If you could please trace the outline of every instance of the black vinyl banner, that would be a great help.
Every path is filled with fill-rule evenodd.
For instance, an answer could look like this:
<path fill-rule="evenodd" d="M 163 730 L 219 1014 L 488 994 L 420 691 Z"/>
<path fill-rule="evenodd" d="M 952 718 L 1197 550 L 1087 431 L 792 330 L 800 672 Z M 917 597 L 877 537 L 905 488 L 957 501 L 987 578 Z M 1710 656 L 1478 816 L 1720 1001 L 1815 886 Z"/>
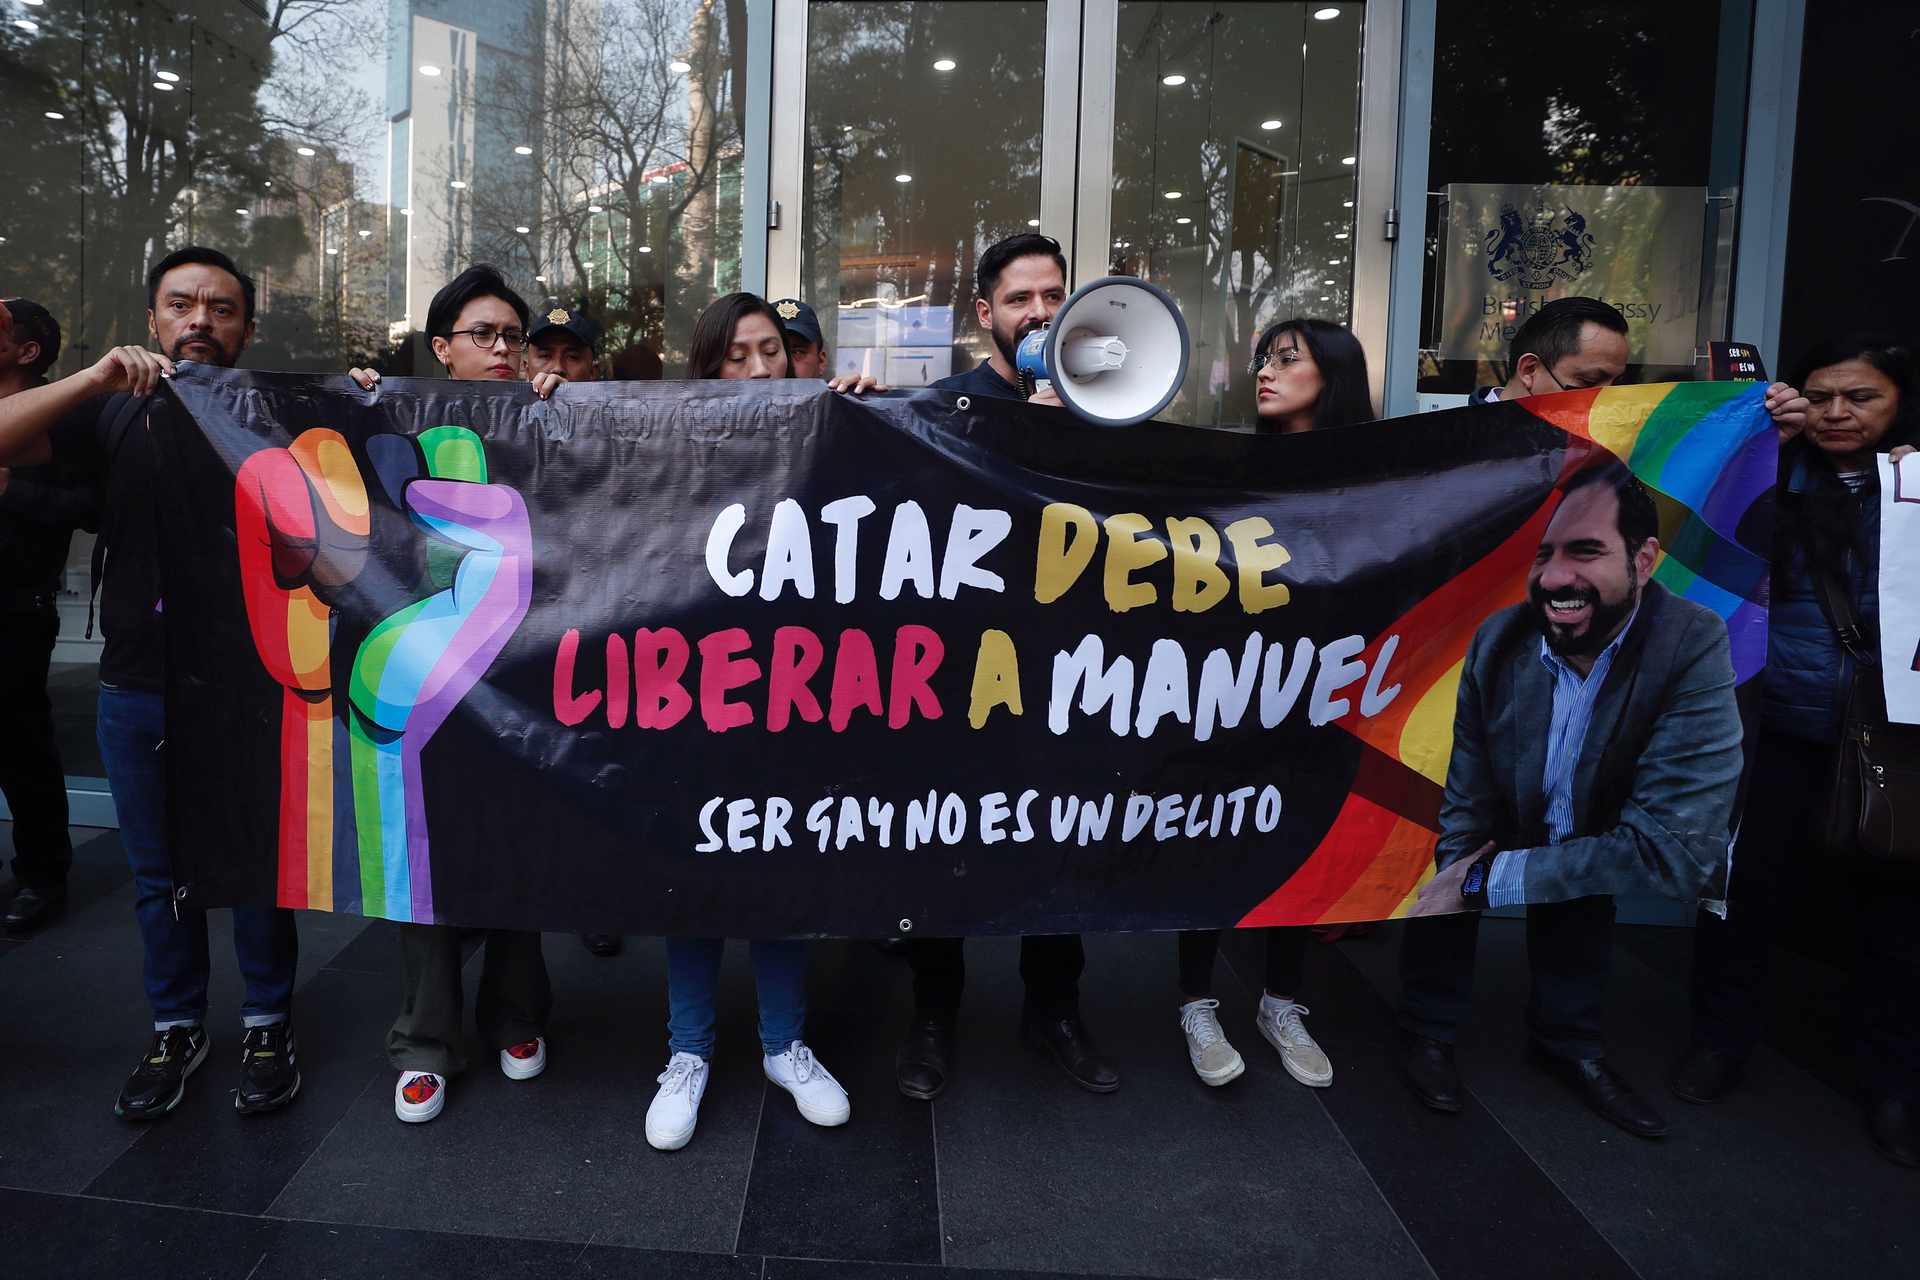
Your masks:
<path fill-rule="evenodd" d="M 1562 475 L 1603 447 L 1630 461 L 1706 539 L 1675 588 L 1720 591 L 1737 641 L 1765 618 L 1710 501 L 1677 483 L 1673 454 L 1638 455 L 1720 421 L 1714 484 L 1745 465 L 1766 419 L 1731 383 L 1574 394 L 1281 438 L 1175 427 L 1093 428 L 1057 409 L 932 392 L 853 400 L 804 381 L 574 384 L 541 403 L 527 385 L 396 379 L 364 394 L 345 379 L 182 368 L 154 413 L 167 644 L 169 811 L 176 881 L 185 905 L 271 904 L 476 926 L 734 937 L 1043 933 L 1376 919 L 1400 913 L 1431 871 L 1461 658 L 1478 622 L 1524 595 L 1527 568 Z"/>

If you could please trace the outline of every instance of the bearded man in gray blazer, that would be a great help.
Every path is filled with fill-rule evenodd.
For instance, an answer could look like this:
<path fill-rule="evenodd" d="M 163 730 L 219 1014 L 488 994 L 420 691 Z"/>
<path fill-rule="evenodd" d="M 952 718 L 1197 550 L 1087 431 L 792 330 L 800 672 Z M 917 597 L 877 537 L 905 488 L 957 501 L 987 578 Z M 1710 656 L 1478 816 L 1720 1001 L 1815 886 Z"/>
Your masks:
<path fill-rule="evenodd" d="M 1403 1078 L 1421 1101 L 1440 1111 L 1459 1111 L 1463 1093 L 1453 1061 L 1454 1030 L 1469 1008 L 1480 909 L 1528 903 L 1527 946 L 1533 987 L 1526 1011 L 1529 1060 L 1567 1084 L 1599 1115 L 1638 1137 L 1661 1137 L 1666 1122 L 1605 1060 L 1599 1012 L 1610 972 L 1614 892 L 1650 892 L 1691 901 L 1724 882 L 1730 821 L 1742 770 L 1742 734 L 1726 627 L 1721 617 L 1650 580 L 1659 552 L 1657 511 L 1650 493 L 1618 462 L 1581 471 L 1568 484 L 1538 548 L 1525 602 L 1493 614 L 1476 632 L 1463 665 L 1434 876 L 1410 911 L 1400 956 Z"/>

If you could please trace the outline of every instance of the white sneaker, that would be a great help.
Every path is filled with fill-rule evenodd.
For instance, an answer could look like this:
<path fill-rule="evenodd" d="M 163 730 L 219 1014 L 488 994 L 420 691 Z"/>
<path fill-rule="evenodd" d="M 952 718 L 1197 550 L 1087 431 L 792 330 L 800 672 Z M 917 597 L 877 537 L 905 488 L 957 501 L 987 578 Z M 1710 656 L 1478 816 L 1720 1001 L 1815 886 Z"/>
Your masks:
<path fill-rule="evenodd" d="M 1327 1087 L 1333 1082 L 1333 1068 L 1325 1054 L 1305 1029 L 1301 1018 L 1310 1012 L 1306 1007 L 1291 1000 L 1281 1000 L 1263 993 L 1256 1024 L 1262 1035 L 1279 1053 L 1286 1070 L 1300 1083 L 1314 1087 Z"/>
<path fill-rule="evenodd" d="M 439 1114 L 444 1105 L 447 1082 L 445 1077 L 434 1073 L 403 1070 L 397 1082 L 395 1092 L 395 1110 L 398 1120 L 409 1123 L 425 1123 Z"/>
<path fill-rule="evenodd" d="M 499 1060 L 502 1071 L 509 1079 L 522 1080 L 529 1079 L 542 1074 L 547 1064 L 547 1047 L 543 1037 L 499 1051 Z"/>
<path fill-rule="evenodd" d="M 1205 999 L 1182 1004 L 1180 1019 L 1192 1065 L 1201 1079 L 1210 1086 L 1223 1085 L 1239 1077 L 1244 1072 L 1244 1062 L 1241 1056 L 1226 1039 L 1217 1021 L 1218 999 Z"/>
<path fill-rule="evenodd" d="M 661 1086 L 647 1113 L 645 1131 L 650 1145 L 659 1150 L 676 1150 L 685 1146 L 693 1134 L 709 1071 L 708 1063 L 697 1055 L 676 1051 L 663 1073 L 657 1079 Z"/>
<path fill-rule="evenodd" d="M 802 1041 L 795 1039 L 782 1054 L 764 1056 L 764 1068 L 767 1078 L 793 1095 L 801 1116 L 815 1125 L 834 1126 L 846 1123 L 850 1117 L 850 1104 L 845 1091 Z"/>

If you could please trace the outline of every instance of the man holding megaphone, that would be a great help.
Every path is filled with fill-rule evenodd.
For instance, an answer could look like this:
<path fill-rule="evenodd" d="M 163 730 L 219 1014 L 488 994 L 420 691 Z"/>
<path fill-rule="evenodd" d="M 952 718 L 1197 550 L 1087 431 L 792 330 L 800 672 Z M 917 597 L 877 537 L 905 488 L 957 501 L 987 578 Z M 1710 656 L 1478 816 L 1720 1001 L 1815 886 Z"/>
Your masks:
<path fill-rule="evenodd" d="M 978 261 L 976 312 L 981 327 L 991 332 L 994 350 L 988 361 L 970 371 L 935 382 L 932 388 L 972 396 L 1021 399 L 1014 362 L 1019 341 L 1048 323 L 1066 299 L 1066 261 L 1055 239 L 1031 232 L 1003 240 L 988 248 Z M 1083 1026 L 1078 1005 L 1078 987 L 1085 960 L 1081 936 L 1075 934 L 1022 937 L 1020 971 L 1027 990 L 1021 1030 L 1027 1041 L 1050 1052 L 1071 1080 L 1090 1091 L 1104 1093 L 1119 1088 L 1119 1075 Z M 913 1025 L 896 1058 L 896 1082 L 906 1096 L 929 1101 L 942 1093 L 947 1084 L 956 1017 L 965 980 L 964 939 L 907 939 L 904 948 L 914 972 L 915 1013 Z M 1050 388 L 1036 393 L 1030 402 L 1062 405 Z"/>
<path fill-rule="evenodd" d="M 995 243 L 979 258 L 976 270 L 977 295 L 975 303 L 977 321 L 992 337 L 993 350 L 988 360 L 972 370 L 934 382 L 931 388 L 963 394 L 1015 399 L 1025 398 L 1018 385 L 1017 350 L 1021 340 L 1050 322 L 1067 297 L 1065 257 L 1057 240 L 1038 233 L 1023 233 Z M 1035 393 L 1030 402 L 1060 406 L 1061 401 L 1049 386 Z"/>

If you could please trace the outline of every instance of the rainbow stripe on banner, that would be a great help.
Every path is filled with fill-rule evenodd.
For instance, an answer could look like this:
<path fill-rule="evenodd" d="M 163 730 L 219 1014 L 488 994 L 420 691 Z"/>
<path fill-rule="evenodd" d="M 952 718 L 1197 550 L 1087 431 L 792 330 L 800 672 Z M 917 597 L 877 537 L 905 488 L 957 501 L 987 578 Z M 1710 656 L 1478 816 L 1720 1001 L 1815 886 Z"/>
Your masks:
<path fill-rule="evenodd" d="M 1246 927 L 1402 917 L 1432 873 L 1458 684 L 1472 634 L 1489 614 L 1523 599 L 1535 550 L 1560 496 L 1556 489 L 1526 523 L 1497 549 L 1423 600 L 1379 636 L 1363 656 L 1370 669 L 1391 642 L 1391 677 L 1403 690 L 1389 709 L 1367 720 L 1356 709 L 1337 722 L 1363 742 L 1363 760 L 1338 819 L 1326 839 L 1288 881 L 1238 923 Z M 1763 405 L 1765 387 L 1756 383 L 1696 382 L 1568 392 L 1513 402 L 1568 434 L 1563 479 L 1591 464 L 1598 450 L 1625 462 L 1653 492 L 1661 513 L 1661 558 L 1652 576 L 1675 593 L 1712 609 L 1727 622 L 1736 678 L 1744 683 L 1763 669 L 1767 646 L 1767 559 L 1750 548 L 1770 545 L 1770 508 L 1759 501 L 1776 481 L 1778 434 Z"/>

